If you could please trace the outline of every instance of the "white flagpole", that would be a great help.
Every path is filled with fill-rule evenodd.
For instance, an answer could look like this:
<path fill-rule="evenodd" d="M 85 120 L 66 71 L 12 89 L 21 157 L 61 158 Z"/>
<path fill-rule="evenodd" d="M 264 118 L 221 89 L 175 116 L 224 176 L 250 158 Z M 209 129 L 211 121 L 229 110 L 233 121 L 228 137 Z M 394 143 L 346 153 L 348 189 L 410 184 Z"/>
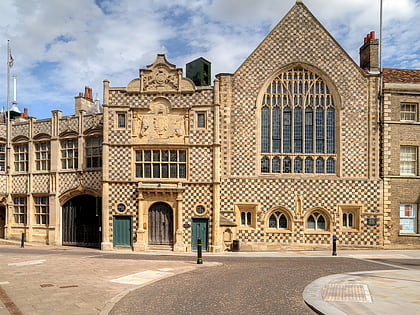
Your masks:
<path fill-rule="evenodd" d="M 8 40 L 7 47 L 7 138 L 6 151 L 7 149 L 6 156 L 7 160 L 6 169 L 7 174 L 11 174 L 10 173 L 11 164 L 10 166 L 11 149 L 11 131 L 10 110 L 10 78 L 11 58 L 10 40 Z"/>

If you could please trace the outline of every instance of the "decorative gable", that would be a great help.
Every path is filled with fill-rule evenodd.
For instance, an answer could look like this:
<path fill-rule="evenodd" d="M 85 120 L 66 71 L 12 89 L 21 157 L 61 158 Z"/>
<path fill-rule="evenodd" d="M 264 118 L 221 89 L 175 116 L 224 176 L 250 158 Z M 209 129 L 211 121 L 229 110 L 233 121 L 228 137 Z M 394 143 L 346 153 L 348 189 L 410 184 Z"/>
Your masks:
<path fill-rule="evenodd" d="M 182 68 L 176 68 L 176 66 L 168 62 L 164 54 L 158 54 L 154 63 L 150 65 L 145 69 L 140 69 L 140 77 L 131 81 L 127 87 L 127 92 L 141 92 L 146 93 L 150 92 L 154 93 L 159 92 L 176 92 L 191 93 L 195 91 L 195 85 L 191 80 L 182 76 L 183 72 Z"/>

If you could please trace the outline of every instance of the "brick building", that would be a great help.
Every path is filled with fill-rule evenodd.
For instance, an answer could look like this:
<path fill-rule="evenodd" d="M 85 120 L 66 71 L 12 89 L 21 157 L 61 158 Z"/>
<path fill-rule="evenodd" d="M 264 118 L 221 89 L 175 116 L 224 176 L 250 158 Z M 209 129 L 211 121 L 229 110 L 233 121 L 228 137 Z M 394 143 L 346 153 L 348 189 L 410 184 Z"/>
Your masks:
<path fill-rule="evenodd" d="M 213 87 L 209 83 L 211 65 L 203 57 L 187 66 L 187 76 L 161 54 L 125 87 L 112 87 L 109 81 L 104 80 L 103 112 L 99 114 L 90 89 L 76 98 L 75 116 L 61 117 L 60 111 L 54 111 L 51 120 L 17 119 L 12 126 L 11 170 L 2 170 L 0 215 L 3 237 L 18 239 L 23 232 L 28 240 L 49 244 L 99 246 L 103 249 L 130 247 L 137 251 L 152 248 L 170 248 L 176 251 L 195 250 L 198 237 L 202 240 L 205 249 L 215 251 L 229 250 L 236 239 L 242 249 L 263 250 L 289 248 L 324 248 L 330 246 L 332 236 L 337 236 L 340 246 L 379 248 L 386 246 L 403 246 L 420 245 L 417 210 L 418 198 L 418 116 L 419 71 L 385 69 L 382 90 L 378 64 L 378 40 L 370 33 L 360 49 L 360 66 L 355 63 L 300 0 L 295 5 L 254 51 L 233 74 L 217 74 Z M 5 164 L 6 126 L 0 127 L 0 163 Z M 378 96 L 384 90 L 383 104 Z"/>

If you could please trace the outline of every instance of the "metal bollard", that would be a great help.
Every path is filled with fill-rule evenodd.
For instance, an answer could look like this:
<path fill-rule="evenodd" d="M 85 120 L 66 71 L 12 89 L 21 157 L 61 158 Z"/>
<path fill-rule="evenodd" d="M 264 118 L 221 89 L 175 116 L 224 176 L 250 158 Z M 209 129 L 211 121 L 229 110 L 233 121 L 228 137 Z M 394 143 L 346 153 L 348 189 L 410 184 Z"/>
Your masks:
<path fill-rule="evenodd" d="M 25 233 L 22 233 L 21 236 L 21 248 L 24 248 L 25 237 Z"/>
<path fill-rule="evenodd" d="M 203 264 L 202 255 L 202 244 L 201 239 L 197 239 L 197 264 Z"/>
<path fill-rule="evenodd" d="M 337 256 L 336 244 L 337 238 L 336 236 L 333 236 L 333 245 L 332 256 Z"/>

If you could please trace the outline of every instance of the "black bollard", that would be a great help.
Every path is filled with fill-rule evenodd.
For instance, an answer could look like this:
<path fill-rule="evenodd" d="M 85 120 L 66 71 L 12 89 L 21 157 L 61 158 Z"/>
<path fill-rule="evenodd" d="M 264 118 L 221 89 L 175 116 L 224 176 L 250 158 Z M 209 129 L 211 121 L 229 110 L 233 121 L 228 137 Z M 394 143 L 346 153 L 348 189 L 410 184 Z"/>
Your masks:
<path fill-rule="evenodd" d="M 21 248 L 24 248 L 25 236 L 25 235 L 23 232 L 21 235 Z"/>
<path fill-rule="evenodd" d="M 201 239 L 197 239 L 197 264 L 203 264 L 202 255 L 202 244 Z"/>
<path fill-rule="evenodd" d="M 337 256 L 336 246 L 336 242 L 337 240 L 336 236 L 333 236 L 333 245 L 332 256 Z"/>

